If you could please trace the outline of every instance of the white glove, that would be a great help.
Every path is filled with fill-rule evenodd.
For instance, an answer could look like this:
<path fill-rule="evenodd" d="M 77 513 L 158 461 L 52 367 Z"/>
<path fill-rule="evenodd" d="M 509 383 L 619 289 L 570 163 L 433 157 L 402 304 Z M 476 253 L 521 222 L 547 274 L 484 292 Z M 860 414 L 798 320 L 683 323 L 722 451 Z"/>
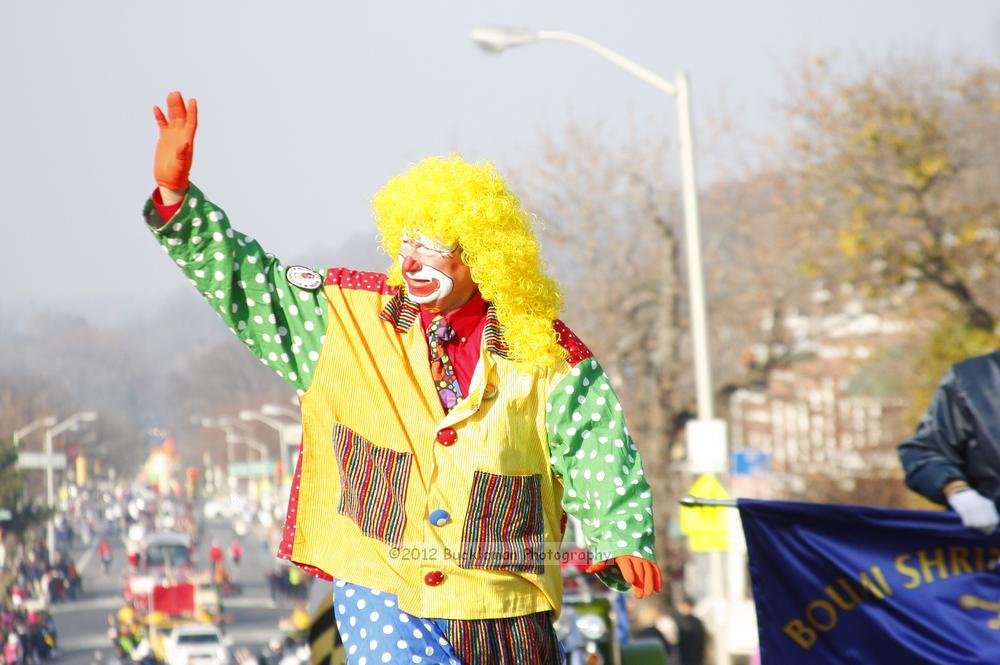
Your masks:
<path fill-rule="evenodd" d="M 957 491 L 947 499 L 952 508 L 959 514 L 965 527 L 977 530 L 987 535 L 991 535 L 995 531 L 1000 523 L 1000 516 L 993 501 L 986 498 L 974 490 L 970 488 Z"/>

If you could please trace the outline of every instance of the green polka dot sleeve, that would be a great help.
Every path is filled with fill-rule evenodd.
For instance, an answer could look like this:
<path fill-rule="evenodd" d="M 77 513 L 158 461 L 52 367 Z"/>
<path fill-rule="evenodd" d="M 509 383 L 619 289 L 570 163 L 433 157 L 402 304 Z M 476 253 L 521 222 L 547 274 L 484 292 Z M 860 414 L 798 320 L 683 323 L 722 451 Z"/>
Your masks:
<path fill-rule="evenodd" d="M 265 253 L 256 240 L 233 229 L 223 211 L 206 199 L 200 190 L 192 185 L 179 210 L 169 222 L 164 225 L 151 199 L 147 201 L 143 215 L 163 248 L 229 327 L 258 358 L 284 380 L 300 391 L 307 389 L 324 340 L 326 303 L 322 290 L 309 291 L 290 285 L 285 279 L 285 267 L 270 254 Z"/>
<path fill-rule="evenodd" d="M 632 555 L 655 561 L 651 490 L 644 477 L 640 459 L 625 426 L 621 407 L 604 371 L 594 358 L 585 358 L 551 391 L 547 403 L 547 427 L 552 468 L 564 481 L 563 509 L 580 521 L 589 551 L 595 561 L 608 560 L 620 555 Z M 601 574 L 601 579 L 612 588 L 624 591 L 629 588 L 613 577 Z"/>

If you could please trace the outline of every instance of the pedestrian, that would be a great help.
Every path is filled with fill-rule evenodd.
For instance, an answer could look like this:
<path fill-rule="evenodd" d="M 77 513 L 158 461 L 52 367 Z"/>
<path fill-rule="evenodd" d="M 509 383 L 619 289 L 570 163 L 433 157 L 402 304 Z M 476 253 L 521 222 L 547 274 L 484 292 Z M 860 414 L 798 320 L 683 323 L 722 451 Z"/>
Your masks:
<path fill-rule="evenodd" d="M 281 575 L 283 571 L 276 567 L 267 574 L 267 581 L 271 607 L 276 605 L 279 593 L 282 591 L 281 585 L 282 579 Z"/>
<path fill-rule="evenodd" d="M 679 665 L 677 650 L 677 627 L 672 615 L 664 613 L 657 616 L 653 623 L 638 629 L 635 633 L 634 638 L 641 639 L 652 639 L 660 644 L 666 657 L 666 665 Z"/>
<path fill-rule="evenodd" d="M 107 540 L 102 538 L 97 548 L 97 552 L 101 561 L 102 567 L 105 574 L 109 573 L 112 560 L 112 550 L 110 545 Z"/>
<path fill-rule="evenodd" d="M 899 454 L 908 486 L 932 502 L 949 506 L 957 513 L 965 526 L 988 535 L 995 532 L 1000 521 L 996 505 L 1000 498 L 1000 417 L 997 410 L 997 400 L 1000 395 L 1000 350 L 989 354 L 971 358 L 955 364 L 944 376 L 914 434 L 899 445 Z"/>
<path fill-rule="evenodd" d="M 11 598 L 11 603 L 15 611 L 23 607 L 26 597 L 24 591 L 20 585 L 15 585 L 12 589 L 10 594 Z"/>
<path fill-rule="evenodd" d="M 223 562 L 223 551 L 221 545 L 216 541 L 212 541 L 209 548 L 209 559 L 213 564 Z"/>
<path fill-rule="evenodd" d="M 418 654 L 427 663 L 556 663 L 560 658 L 551 616 L 561 608 L 562 581 L 556 564 L 565 511 L 580 520 L 594 563 L 587 569 L 616 589 L 641 597 L 661 590 L 660 573 L 654 559 L 651 493 L 610 381 L 587 347 L 558 318 L 562 295 L 545 271 L 531 220 L 492 164 L 471 164 L 456 156 L 425 159 L 388 183 L 373 199 L 382 248 L 394 259 L 386 274 L 336 268 L 323 271 L 282 264 L 250 237 L 231 228 L 225 213 L 189 182 L 198 105 L 171 92 L 166 113 L 154 110 L 161 131 L 153 167 L 158 186 L 143 212 L 158 241 L 244 344 L 302 396 L 304 434 L 279 555 L 335 582 L 335 615 L 358 659 L 400 662 Z"/>
<path fill-rule="evenodd" d="M 20 639 L 17 634 L 12 632 L 8 635 L 4 645 L 3 652 L 4 660 L 7 665 L 21 665 L 24 655 L 24 651 Z"/>
<path fill-rule="evenodd" d="M 212 541 L 209 550 L 209 558 L 212 571 L 212 580 L 221 595 L 226 577 L 223 547 L 216 541 Z"/>
<path fill-rule="evenodd" d="M 230 545 L 230 556 L 233 562 L 234 566 L 239 566 L 243 555 L 243 550 L 242 546 L 238 540 L 233 540 Z"/>
<path fill-rule="evenodd" d="M 684 596 L 678 604 L 674 618 L 677 628 L 677 642 L 681 665 L 704 665 L 705 661 L 706 637 L 706 631 L 703 621 L 693 613 L 693 602 L 691 598 Z"/>

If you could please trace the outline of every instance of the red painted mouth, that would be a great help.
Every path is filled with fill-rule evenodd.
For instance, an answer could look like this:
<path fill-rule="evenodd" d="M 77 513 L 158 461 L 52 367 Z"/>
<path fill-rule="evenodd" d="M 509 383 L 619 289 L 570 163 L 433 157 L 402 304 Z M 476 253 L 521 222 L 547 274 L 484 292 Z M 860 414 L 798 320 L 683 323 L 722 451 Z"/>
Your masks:
<path fill-rule="evenodd" d="M 425 280 L 412 278 L 407 275 L 403 275 L 407 285 L 408 289 L 411 294 L 420 297 L 429 295 L 439 288 L 439 282 L 435 279 Z"/>

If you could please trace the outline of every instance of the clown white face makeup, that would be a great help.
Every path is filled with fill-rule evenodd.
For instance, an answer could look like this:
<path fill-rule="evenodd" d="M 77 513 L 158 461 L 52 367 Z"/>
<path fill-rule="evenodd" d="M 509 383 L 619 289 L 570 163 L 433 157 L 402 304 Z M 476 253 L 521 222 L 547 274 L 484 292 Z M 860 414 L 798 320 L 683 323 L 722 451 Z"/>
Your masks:
<path fill-rule="evenodd" d="M 420 265 L 419 269 L 407 273 L 407 268 L 414 268 L 413 263 L 419 263 L 401 255 L 399 260 L 404 267 L 403 276 L 406 282 L 409 298 L 414 302 L 420 304 L 427 304 L 448 296 L 453 290 L 454 282 L 448 275 L 428 265 Z"/>
<path fill-rule="evenodd" d="M 468 267 L 460 260 L 461 251 L 457 245 L 448 247 L 420 235 L 413 237 L 406 234 L 402 239 L 400 248 L 399 259 L 409 299 L 418 304 L 445 312 L 455 309 L 466 303 L 476 291 L 476 286 L 472 279 Z"/>

